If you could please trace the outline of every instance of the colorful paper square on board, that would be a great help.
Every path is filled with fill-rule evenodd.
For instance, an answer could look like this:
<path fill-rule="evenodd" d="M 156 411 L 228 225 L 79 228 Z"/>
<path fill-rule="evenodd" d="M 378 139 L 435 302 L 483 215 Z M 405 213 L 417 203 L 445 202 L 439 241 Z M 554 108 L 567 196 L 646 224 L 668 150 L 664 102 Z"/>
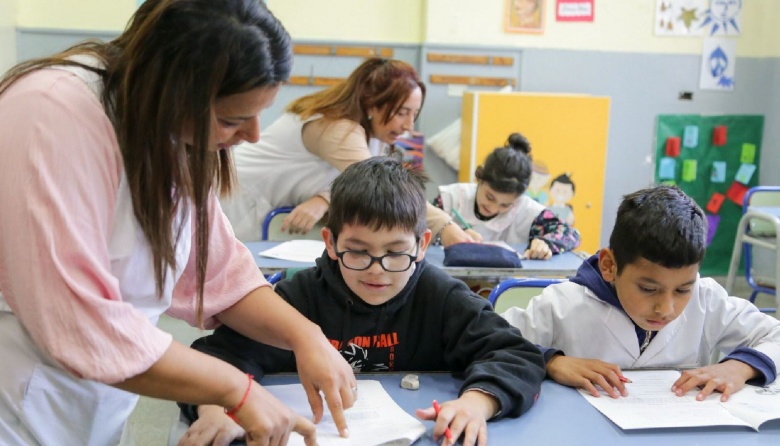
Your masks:
<path fill-rule="evenodd" d="M 659 169 L 658 176 L 660 180 L 673 180 L 675 177 L 676 160 L 673 158 L 665 157 L 661 159 L 659 165 Z"/>
<path fill-rule="evenodd" d="M 744 197 L 748 189 L 747 186 L 736 181 L 734 181 L 729 188 L 726 195 L 730 200 L 741 207 L 744 201 Z"/>
<path fill-rule="evenodd" d="M 696 180 L 697 176 L 697 160 L 689 159 L 683 161 L 682 172 L 682 181 L 687 182 L 692 182 Z"/>
<path fill-rule="evenodd" d="M 713 214 L 719 213 L 719 211 L 725 199 L 725 195 L 715 192 L 717 193 L 713 193 L 706 207 L 707 211 Z"/>
<path fill-rule="evenodd" d="M 708 246 L 710 245 L 716 233 L 721 216 L 715 215 L 706 214 L 708 225 L 706 244 Z"/>
<path fill-rule="evenodd" d="M 690 125 L 685 127 L 683 139 L 683 146 L 687 148 L 694 148 L 698 146 L 699 126 Z"/>
<path fill-rule="evenodd" d="M 679 137 L 673 136 L 669 136 L 671 137 L 667 137 L 665 145 L 665 153 L 667 157 L 678 157 L 680 154 L 680 146 L 681 142 Z"/>
<path fill-rule="evenodd" d="M 724 161 L 713 161 L 710 181 L 714 183 L 724 183 L 726 180 L 726 171 L 727 163 Z"/>
<path fill-rule="evenodd" d="M 727 128 L 724 124 L 720 126 L 715 126 L 713 129 L 712 144 L 716 146 L 722 146 L 726 144 L 727 140 Z"/>
<path fill-rule="evenodd" d="M 735 177 L 735 180 L 743 184 L 747 185 L 749 184 L 756 169 L 756 165 L 752 164 L 741 164 L 741 165 Z"/>
<path fill-rule="evenodd" d="M 742 145 L 742 149 L 740 158 L 740 162 L 746 164 L 753 164 L 755 160 L 756 146 L 750 143 L 745 143 Z"/>

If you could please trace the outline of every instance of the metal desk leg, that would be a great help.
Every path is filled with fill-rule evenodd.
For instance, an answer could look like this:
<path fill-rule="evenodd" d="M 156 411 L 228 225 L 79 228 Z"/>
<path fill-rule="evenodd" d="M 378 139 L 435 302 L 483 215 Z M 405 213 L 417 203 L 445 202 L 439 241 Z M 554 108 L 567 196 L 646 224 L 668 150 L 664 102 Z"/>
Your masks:
<path fill-rule="evenodd" d="M 736 277 L 739 271 L 740 262 L 742 253 L 743 243 L 743 237 L 745 234 L 747 225 L 749 222 L 749 218 L 746 213 L 740 220 L 738 225 L 731 259 L 728 271 L 726 283 L 726 290 L 729 295 L 733 295 Z"/>

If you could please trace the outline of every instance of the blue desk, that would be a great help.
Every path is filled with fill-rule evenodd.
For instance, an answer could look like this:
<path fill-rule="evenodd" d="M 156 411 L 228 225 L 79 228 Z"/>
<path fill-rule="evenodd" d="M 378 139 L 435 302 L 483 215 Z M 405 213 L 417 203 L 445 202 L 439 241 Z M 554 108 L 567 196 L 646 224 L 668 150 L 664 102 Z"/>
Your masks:
<path fill-rule="evenodd" d="M 529 412 L 518 418 L 501 420 L 488 423 L 489 445 L 501 446 L 516 445 L 539 445 L 556 446 L 560 445 L 679 446 L 723 446 L 780 445 L 780 420 L 770 421 L 764 424 L 758 433 L 743 427 L 716 427 L 681 429 L 656 429 L 623 431 L 589 404 L 576 390 L 562 386 L 548 380 L 544 382 L 539 400 Z M 445 373 L 420 375 L 420 391 L 411 391 L 400 388 L 400 380 L 403 374 L 360 374 L 357 379 L 372 379 L 380 381 L 391 396 L 404 410 L 413 415 L 416 409 L 429 407 L 433 399 L 444 401 L 455 399 L 461 382 Z M 267 376 L 262 382 L 266 385 L 294 383 L 298 381 L 297 376 L 291 375 Z M 430 446 L 437 444 L 432 439 L 433 422 L 424 422 L 429 430 L 415 445 Z M 172 430 L 169 445 L 175 445 L 179 438 L 186 430 L 186 425 L 182 422 Z"/>
<path fill-rule="evenodd" d="M 447 267 L 443 266 L 444 256 L 444 249 L 440 246 L 431 246 L 427 249 L 426 256 L 427 261 L 441 268 L 452 276 L 462 279 L 478 279 L 493 280 L 497 282 L 510 277 L 545 277 L 564 278 L 573 276 L 584 260 L 577 253 L 569 252 L 552 256 L 551 260 L 522 260 L 523 267 L 519 269 L 511 268 L 455 267 Z M 315 265 L 311 263 L 295 262 L 264 257 L 260 256 L 259 252 L 272 248 L 282 242 L 262 241 L 245 243 L 254 257 L 257 264 L 264 274 L 270 274 L 290 268 L 303 268 Z"/>

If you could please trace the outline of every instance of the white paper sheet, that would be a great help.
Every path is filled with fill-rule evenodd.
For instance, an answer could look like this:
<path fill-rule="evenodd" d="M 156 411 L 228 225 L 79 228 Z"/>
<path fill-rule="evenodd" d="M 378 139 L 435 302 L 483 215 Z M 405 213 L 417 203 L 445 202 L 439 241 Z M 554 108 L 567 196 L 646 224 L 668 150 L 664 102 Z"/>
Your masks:
<path fill-rule="evenodd" d="M 308 240 L 293 240 L 284 242 L 272 248 L 257 253 L 262 256 L 279 259 L 299 262 L 312 263 L 321 256 L 326 247 L 324 241 Z"/>
<path fill-rule="evenodd" d="M 412 443 L 426 432 L 426 428 L 420 421 L 408 414 L 396 404 L 378 381 L 372 380 L 358 380 L 358 399 L 354 406 L 345 412 L 351 437 L 345 439 L 339 436 L 331 415 L 326 406 L 323 418 L 317 425 L 317 441 L 319 446 L 338 445 L 346 446 L 351 445 L 359 446 L 383 445 L 406 446 Z M 300 384 L 269 386 L 264 387 L 297 413 L 309 419 L 313 417 L 305 392 Z M 303 437 L 293 432 L 287 445 L 304 445 Z"/>
<path fill-rule="evenodd" d="M 771 419 L 780 418 L 780 387 L 759 388 L 752 386 L 747 386 L 735 394 L 725 403 L 720 402 L 721 393 L 713 393 L 704 401 L 696 401 L 695 397 L 699 390 L 695 389 L 680 397 L 672 393 L 671 386 L 680 377 L 680 372 L 672 370 L 649 370 L 645 371 L 625 371 L 624 375 L 633 382 L 625 384 L 630 396 L 614 399 L 604 393 L 597 399 L 584 391 L 580 391 L 587 401 L 620 427 L 627 430 L 636 429 L 706 426 L 747 426 L 757 430 L 760 424 Z"/>

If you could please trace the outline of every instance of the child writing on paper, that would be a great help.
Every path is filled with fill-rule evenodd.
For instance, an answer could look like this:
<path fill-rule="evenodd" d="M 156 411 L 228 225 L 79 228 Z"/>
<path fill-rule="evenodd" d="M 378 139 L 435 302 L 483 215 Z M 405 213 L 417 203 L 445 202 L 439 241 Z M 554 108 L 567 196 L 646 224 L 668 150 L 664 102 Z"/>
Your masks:
<path fill-rule="evenodd" d="M 549 259 L 552 255 L 577 248 L 580 243 L 580 233 L 557 218 L 549 209 L 524 194 L 530 182 L 532 170 L 531 147 L 527 139 L 519 133 L 509 135 L 507 146 L 495 149 L 487 158 L 484 165 L 477 167 L 475 174 L 478 183 L 458 183 L 439 187 L 439 195 L 433 203 L 446 212 L 461 216 L 464 222 L 480 235 L 484 241 L 503 241 L 510 244 L 528 245 L 524 257 L 535 259 Z"/>
<path fill-rule="evenodd" d="M 507 416 L 516 417 L 528 410 L 538 394 L 544 375 L 542 354 L 514 328 L 492 310 L 486 300 L 474 294 L 461 282 L 423 260 L 432 235 L 425 225 L 424 177 L 421 172 L 407 169 L 395 160 L 385 157 L 376 157 L 350 165 L 332 184 L 328 225 L 321 231 L 327 248 L 315 267 L 296 273 L 291 279 L 280 282 L 276 289 L 289 303 L 321 327 L 326 336 L 357 372 L 426 371 L 456 371 L 464 377 L 458 400 L 444 402 L 437 418 L 433 408 L 418 410 L 418 417 L 437 421 L 433 435 L 440 437 L 448 425 L 454 439 L 464 435 L 463 445 L 486 444 L 486 420 Z M 194 342 L 193 347 L 227 361 L 258 378 L 267 373 L 295 371 L 295 358 L 289 352 L 253 341 L 226 327 Z M 194 437 L 209 432 L 227 433 L 232 438 L 242 435 L 241 428 L 230 420 L 219 406 L 183 406 L 183 413 L 192 420 L 200 416 L 187 433 Z"/>
<path fill-rule="evenodd" d="M 609 246 L 587 260 L 570 281 L 548 287 L 530 302 L 527 309 L 511 308 L 502 315 L 533 342 L 552 349 L 545 352 L 548 376 L 561 384 L 583 388 L 598 397 L 597 385 L 614 398 L 627 395 L 620 368 L 644 368 L 663 367 L 686 368 L 671 389 L 676 395 L 683 395 L 693 388 L 701 387 L 696 399 L 702 400 L 714 391 L 722 392 L 721 400 L 725 401 L 748 382 L 765 385 L 775 381 L 780 353 L 780 321 L 761 312 L 748 300 L 730 296 L 713 278 L 699 278 L 699 268 L 705 252 L 707 231 L 705 215 L 696 202 L 674 186 L 657 186 L 627 195 L 619 207 Z M 718 364 L 710 364 L 715 354 L 727 354 Z"/>

